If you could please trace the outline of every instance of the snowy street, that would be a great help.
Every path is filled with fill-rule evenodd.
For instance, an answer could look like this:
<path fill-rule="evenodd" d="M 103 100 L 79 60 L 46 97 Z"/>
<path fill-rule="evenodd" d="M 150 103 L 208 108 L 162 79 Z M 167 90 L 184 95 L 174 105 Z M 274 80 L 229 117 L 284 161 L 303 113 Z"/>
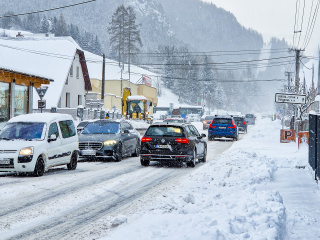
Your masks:
<path fill-rule="evenodd" d="M 161 166 L 154 164 L 148 167 L 142 167 L 139 162 L 139 158 L 127 158 L 120 162 L 79 162 L 77 171 L 67 171 L 65 167 L 54 168 L 40 178 L 24 176 L 13 176 L 2 173 L 0 188 L 2 203 L 0 209 L 0 231 L 1 239 L 317 239 L 320 235 L 320 231 L 317 227 L 320 220 L 319 213 L 320 192 L 307 163 L 307 147 L 303 145 L 299 152 L 295 143 L 279 144 L 279 122 L 264 119 L 258 121 L 255 126 L 250 126 L 248 134 L 242 135 L 238 142 L 226 141 L 216 141 L 208 142 L 208 158 L 206 163 L 197 164 L 194 169 L 180 166 Z M 195 123 L 201 133 L 200 124 Z"/>
<path fill-rule="evenodd" d="M 108 221 L 113 225 L 117 225 L 116 221 L 119 214 L 134 214 L 136 209 L 144 202 L 144 197 L 148 196 L 148 203 L 159 193 L 172 186 L 195 169 L 177 166 L 171 167 L 162 167 L 154 164 L 147 168 L 142 167 L 138 158 L 127 158 L 120 162 L 79 162 L 77 171 L 67 171 L 66 167 L 57 167 L 49 171 L 41 178 L 35 178 L 27 176 L 15 176 L 1 172 L 0 192 L 2 197 L 2 203 L 0 209 L 0 235 L 5 239 L 45 239 L 89 239 L 90 235 L 108 229 Z M 230 147 L 233 142 L 211 142 L 213 149 L 210 156 L 215 157 Z"/>

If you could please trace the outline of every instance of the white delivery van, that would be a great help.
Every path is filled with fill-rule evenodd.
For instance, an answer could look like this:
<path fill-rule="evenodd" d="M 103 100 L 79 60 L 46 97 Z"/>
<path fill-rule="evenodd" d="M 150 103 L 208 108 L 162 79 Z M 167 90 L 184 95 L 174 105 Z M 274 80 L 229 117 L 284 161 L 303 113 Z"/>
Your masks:
<path fill-rule="evenodd" d="M 42 176 L 45 171 L 52 167 L 66 164 L 69 170 L 73 170 L 77 168 L 78 154 L 78 136 L 72 116 L 67 114 L 49 113 L 36 113 L 32 114 L 21 115 L 10 119 L 0 132 L 0 172 L 18 172 L 31 173 L 35 176 Z"/>

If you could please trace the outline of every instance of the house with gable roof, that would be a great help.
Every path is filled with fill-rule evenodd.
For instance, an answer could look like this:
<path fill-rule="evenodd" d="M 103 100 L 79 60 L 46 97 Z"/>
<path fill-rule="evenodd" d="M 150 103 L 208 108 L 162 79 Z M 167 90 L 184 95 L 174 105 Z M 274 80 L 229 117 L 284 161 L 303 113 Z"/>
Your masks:
<path fill-rule="evenodd" d="M 70 37 L 44 37 L 42 38 L 22 37 L 16 38 L 0 38 L 0 66 L 4 66 L 8 69 L 14 69 L 21 73 L 25 73 L 37 76 L 44 76 L 51 81 L 49 85 L 43 84 L 41 85 L 48 87 L 43 99 L 46 101 L 46 111 L 50 111 L 52 107 L 65 110 L 77 108 L 80 105 L 84 105 L 85 99 L 87 92 L 92 90 L 88 70 L 84 53 L 75 41 Z M 39 97 L 36 90 L 32 92 L 32 103 L 27 112 L 37 111 Z M 21 89 L 21 95 L 25 90 Z"/>

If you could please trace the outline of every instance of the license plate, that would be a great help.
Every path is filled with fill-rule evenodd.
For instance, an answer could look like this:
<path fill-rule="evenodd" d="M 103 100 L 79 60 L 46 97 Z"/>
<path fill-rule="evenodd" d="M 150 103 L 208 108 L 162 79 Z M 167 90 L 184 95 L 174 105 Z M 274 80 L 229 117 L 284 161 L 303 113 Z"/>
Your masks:
<path fill-rule="evenodd" d="M 155 148 L 168 149 L 169 147 L 169 145 L 155 145 Z"/>
<path fill-rule="evenodd" d="M 0 159 L 0 164 L 9 165 L 10 163 L 10 159 Z"/>
<path fill-rule="evenodd" d="M 226 129 L 226 127 L 219 127 L 219 129 Z"/>
<path fill-rule="evenodd" d="M 81 155 L 88 156 L 95 156 L 96 155 L 96 151 L 94 150 L 82 150 L 81 153 Z"/>

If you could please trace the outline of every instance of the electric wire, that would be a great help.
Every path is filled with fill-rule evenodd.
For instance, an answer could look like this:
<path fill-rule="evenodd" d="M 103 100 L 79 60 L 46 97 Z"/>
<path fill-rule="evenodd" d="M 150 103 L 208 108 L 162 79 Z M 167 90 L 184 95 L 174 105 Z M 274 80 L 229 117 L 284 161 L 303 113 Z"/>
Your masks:
<path fill-rule="evenodd" d="M 8 15 L 0 16 L 0 18 L 16 17 L 17 16 L 28 15 L 38 13 L 46 12 L 60 9 L 76 6 L 92 2 L 97 1 L 95 0 L 90 0 L 86 1 L 77 3 L 64 6 L 48 9 L 35 11 L 31 12 L 23 13 Z"/>
<path fill-rule="evenodd" d="M 305 0 L 304 1 L 303 10 L 301 23 L 299 35 L 299 38 L 297 46 L 299 46 L 300 42 L 301 35 L 302 33 L 302 29 L 304 20 L 305 6 Z"/>
<path fill-rule="evenodd" d="M 314 1 L 315 0 L 312 0 L 312 3 L 309 16 L 307 27 L 306 33 L 302 46 L 304 46 L 306 42 L 307 37 L 310 31 L 310 22 L 312 14 L 313 7 Z"/>
<path fill-rule="evenodd" d="M 310 35 L 309 33 L 308 39 L 306 43 L 306 44 L 303 49 L 306 49 L 310 42 L 313 32 L 317 17 L 319 8 L 319 0 L 317 2 L 317 3 L 313 17 L 312 21 L 311 30 Z"/>

